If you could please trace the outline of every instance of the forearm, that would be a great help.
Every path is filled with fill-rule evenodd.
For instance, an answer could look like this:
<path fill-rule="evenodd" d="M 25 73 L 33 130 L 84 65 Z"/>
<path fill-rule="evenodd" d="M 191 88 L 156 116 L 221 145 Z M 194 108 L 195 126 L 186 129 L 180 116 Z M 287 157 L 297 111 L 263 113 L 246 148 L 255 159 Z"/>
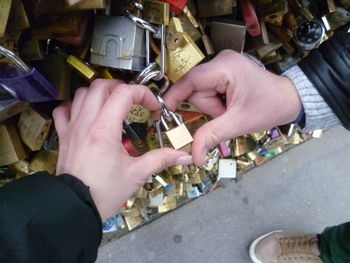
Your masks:
<path fill-rule="evenodd" d="M 90 195 L 89 189 L 76 178 L 69 175 L 63 175 L 56 177 L 44 173 L 40 173 L 23 178 L 0 189 L 0 262 L 92 262 L 96 259 L 98 246 L 102 237 L 101 228 L 101 220 Z"/>

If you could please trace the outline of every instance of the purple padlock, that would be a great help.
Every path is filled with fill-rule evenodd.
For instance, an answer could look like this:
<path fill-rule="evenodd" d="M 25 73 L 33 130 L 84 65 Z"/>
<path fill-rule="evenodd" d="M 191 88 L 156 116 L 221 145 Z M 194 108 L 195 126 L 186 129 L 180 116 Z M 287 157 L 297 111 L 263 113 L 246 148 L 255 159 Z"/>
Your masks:
<path fill-rule="evenodd" d="M 18 100 L 22 101 L 33 102 L 43 102 L 53 100 L 55 100 L 57 96 L 57 90 L 53 86 L 38 70 L 34 68 L 30 68 L 18 57 L 11 51 L 7 49 L 0 45 L 0 54 L 1 54 L 7 57 L 16 64 L 17 68 L 15 68 L 9 65 L 3 66 L 0 72 L 0 85 L 13 92 Z"/>

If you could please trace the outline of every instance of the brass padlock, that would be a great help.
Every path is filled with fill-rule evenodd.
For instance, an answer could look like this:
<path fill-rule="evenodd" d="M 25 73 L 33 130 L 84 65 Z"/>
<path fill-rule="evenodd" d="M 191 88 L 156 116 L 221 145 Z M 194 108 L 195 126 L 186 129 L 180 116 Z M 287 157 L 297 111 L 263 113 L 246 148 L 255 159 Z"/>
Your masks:
<path fill-rule="evenodd" d="M 51 174 L 53 175 L 56 169 L 56 167 L 58 159 L 58 151 L 50 151 L 40 150 L 34 157 L 29 164 L 29 169 L 34 172 L 46 171 Z"/>
<path fill-rule="evenodd" d="M 233 1 L 231 0 L 214 0 L 216 1 L 210 0 L 197 0 L 199 15 L 201 17 L 214 17 L 232 14 L 233 12 Z"/>
<path fill-rule="evenodd" d="M 166 40 L 167 48 L 170 50 L 175 50 L 181 45 L 183 37 L 184 31 L 180 18 L 174 17 L 170 20 L 167 30 Z"/>
<path fill-rule="evenodd" d="M 171 144 L 175 150 L 177 150 L 191 143 L 193 140 L 192 136 L 188 130 L 184 123 L 182 123 L 178 117 L 174 112 L 168 111 L 169 115 L 170 116 L 165 116 L 162 114 L 159 121 L 156 122 L 156 126 L 158 138 L 161 147 L 163 147 L 162 132 L 160 127 L 160 123 L 162 125 L 165 130 L 165 133 Z M 167 125 L 167 120 L 175 122 L 176 126 L 175 128 L 170 128 L 168 124 Z"/>
<path fill-rule="evenodd" d="M 13 2 L 12 6 L 8 23 L 8 29 L 11 31 L 20 31 L 29 28 L 30 24 L 29 19 L 23 4 L 22 0 L 13 0 Z"/>
<path fill-rule="evenodd" d="M 169 23 L 169 13 L 170 15 L 169 7 L 169 3 L 165 2 L 149 0 L 144 1 L 143 19 L 144 19 L 150 23 L 156 24 L 159 25 L 168 25 Z"/>
<path fill-rule="evenodd" d="M 0 166 L 11 164 L 23 159 L 27 158 L 26 154 L 15 126 L 12 122 L 8 121 L 4 123 L 0 123 Z"/>
<path fill-rule="evenodd" d="M 288 4 L 286 0 L 275 0 L 268 4 L 261 5 L 259 8 L 259 13 L 262 20 L 269 23 L 273 24 L 277 26 L 281 26 L 283 21 L 283 17 L 288 11 Z"/>
<path fill-rule="evenodd" d="M 55 52 L 56 52 L 61 55 L 65 58 L 67 63 L 75 69 L 80 75 L 84 77 L 89 81 L 91 81 L 97 78 L 98 74 L 96 70 L 90 65 L 79 58 L 73 55 L 68 55 L 67 53 L 57 46 L 54 46 L 53 48 Z"/>
<path fill-rule="evenodd" d="M 184 33 L 182 42 L 180 46 L 175 50 L 168 50 L 168 76 L 170 80 L 174 83 L 184 76 L 190 70 L 204 59 L 205 57 L 201 50 L 200 50 L 196 44 L 190 37 L 187 33 Z M 156 60 L 159 65 L 160 63 L 160 56 Z"/>
<path fill-rule="evenodd" d="M 1 1 L 0 2 L 0 19 L 1 17 L 0 26 L 0 37 L 3 37 L 6 29 L 6 27 L 8 20 L 11 8 L 12 2 L 12 0 L 3 0 Z"/>
<path fill-rule="evenodd" d="M 49 117 L 42 113 L 40 113 L 32 108 L 22 112 L 18 124 L 18 129 L 21 137 L 24 143 L 33 151 L 40 150 L 48 134 L 52 121 Z"/>

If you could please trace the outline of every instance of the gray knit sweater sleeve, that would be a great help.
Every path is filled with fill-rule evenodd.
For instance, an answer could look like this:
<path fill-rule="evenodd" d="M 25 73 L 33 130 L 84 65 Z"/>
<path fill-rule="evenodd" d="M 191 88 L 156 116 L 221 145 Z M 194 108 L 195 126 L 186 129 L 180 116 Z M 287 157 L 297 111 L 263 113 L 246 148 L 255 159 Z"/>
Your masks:
<path fill-rule="evenodd" d="M 318 129 L 328 129 L 335 126 L 341 125 L 341 123 L 326 102 L 325 102 L 316 89 L 297 64 L 286 71 L 282 74 L 292 80 L 298 92 L 302 102 L 304 109 L 306 118 L 305 127 L 303 131 L 312 131 Z"/>

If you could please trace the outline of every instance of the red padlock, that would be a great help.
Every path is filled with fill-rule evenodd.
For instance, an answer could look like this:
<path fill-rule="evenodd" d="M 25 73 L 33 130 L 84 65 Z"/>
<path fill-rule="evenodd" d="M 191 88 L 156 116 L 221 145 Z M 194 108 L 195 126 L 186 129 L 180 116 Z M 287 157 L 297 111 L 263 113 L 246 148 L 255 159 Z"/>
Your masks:
<path fill-rule="evenodd" d="M 176 13 L 174 14 L 179 15 L 183 12 L 182 11 L 186 5 L 189 0 L 162 0 L 160 1 L 167 2 L 170 4 L 170 11 Z"/>
<path fill-rule="evenodd" d="M 123 136 L 122 141 L 122 143 L 125 149 L 126 149 L 130 156 L 137 157 L 141 155 L 146 152 L 146 147 L 142 141 L 139 142 L 133 141 L 127 137 L 125 136 Z"/>
<path fill-rule="evenodd" d="M 249 0 L 241 0 L 241 7 L 243 18 L 245 22 L 248 34 L 252 36 L 253 37 L 259 36 L 261 33 L 260 25 L 257 17 L 255 9 L 251 1 Z"/>

